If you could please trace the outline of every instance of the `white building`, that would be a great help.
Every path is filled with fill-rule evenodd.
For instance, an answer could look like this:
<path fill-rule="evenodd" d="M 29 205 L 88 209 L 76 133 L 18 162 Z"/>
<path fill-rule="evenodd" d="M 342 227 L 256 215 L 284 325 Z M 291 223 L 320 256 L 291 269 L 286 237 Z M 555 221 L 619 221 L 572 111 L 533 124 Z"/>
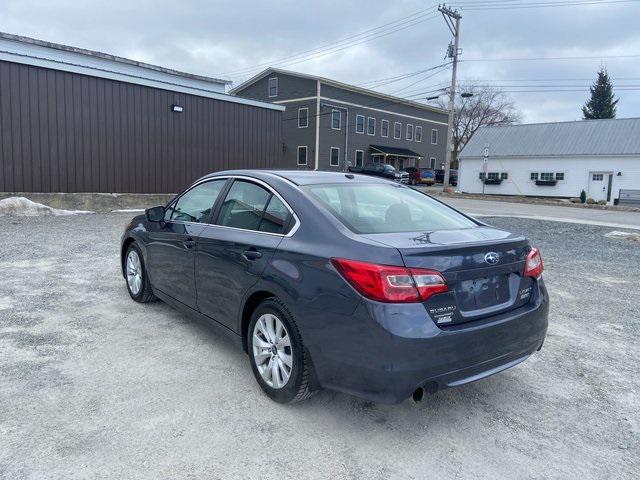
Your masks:
<path fill-rule="evenodd" d="M 640 190 L 640 118 L 596 120 L 518 125 L 480 128 L 465 147 L 459 158 L 459 191 L 470 193 L 548 197 L 579 197 L 583 188 L 589 197 L 597 201 L 604 200 L 611 204 L 617 201 L 621 189 Z"/>

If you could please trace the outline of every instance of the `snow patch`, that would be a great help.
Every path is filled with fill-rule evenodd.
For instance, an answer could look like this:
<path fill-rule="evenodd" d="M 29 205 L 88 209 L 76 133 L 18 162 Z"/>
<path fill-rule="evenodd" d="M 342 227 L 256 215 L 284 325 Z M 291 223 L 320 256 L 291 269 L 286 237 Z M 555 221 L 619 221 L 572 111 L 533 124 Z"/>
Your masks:
<path fill-rule="evenodd" d="M 640 234 L 633 232 L 615 231 L 611 231 L 604 235 L 605 237 L 610 238 L 620 239 L 624 239 L 637 242 L 640 241 Z"/>
<path fill-rule="evenodd" d="M 61 216 L 81 214 L 91 214 L 96 212 L 79 210 L 68 210 L 56 209 L 43 204 L 34 202 L 24 197 L 10 197 L 5 199 L 0 200 L 0 216 L 6 215 L 21 216 L 49 216 L 47 215 Z"/>

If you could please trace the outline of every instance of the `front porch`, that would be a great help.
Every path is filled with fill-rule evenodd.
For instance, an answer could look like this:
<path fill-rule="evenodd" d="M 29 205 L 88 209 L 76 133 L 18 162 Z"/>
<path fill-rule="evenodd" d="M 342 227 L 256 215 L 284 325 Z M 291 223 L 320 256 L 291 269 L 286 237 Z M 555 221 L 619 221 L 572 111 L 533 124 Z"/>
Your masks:
<path fill-rule="evenodd" d="M 419 154 L 411 150 L 402 148 L 391 147 L 375 145 L 371 145 L 371 158 L 374 163 L 379 163 L 390 164 L 399 170 L 403 170 L 408 167 L 414 167 L 419 168 L 421 167 L 420 163 L 423 157 Z"/>

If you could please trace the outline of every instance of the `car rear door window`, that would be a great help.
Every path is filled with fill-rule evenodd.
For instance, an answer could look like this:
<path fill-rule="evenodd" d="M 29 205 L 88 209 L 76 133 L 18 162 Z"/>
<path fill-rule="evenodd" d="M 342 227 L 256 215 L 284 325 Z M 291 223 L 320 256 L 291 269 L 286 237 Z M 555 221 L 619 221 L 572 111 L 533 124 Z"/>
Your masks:
<path fill-rule="evenodd" d="M 271 192 L 264 188 L 254 183 L 240 180 L 236 180 L 231 187 L 222 205 L 218 219 L 218 224 L 224 226 L 238 228 L 248 230 L 259 230 L 260 225 L 265 208 L 271 197 Z"/>
<path fill-rule="evenodd" d="M 225 184 L 226 179 L 219 179 L 202 183 L 194 187 L 186 192 L 167 208 L 165 215 L 166 220 L 180 221 L 202 223 L 207 222 L 217 198 Z"/>

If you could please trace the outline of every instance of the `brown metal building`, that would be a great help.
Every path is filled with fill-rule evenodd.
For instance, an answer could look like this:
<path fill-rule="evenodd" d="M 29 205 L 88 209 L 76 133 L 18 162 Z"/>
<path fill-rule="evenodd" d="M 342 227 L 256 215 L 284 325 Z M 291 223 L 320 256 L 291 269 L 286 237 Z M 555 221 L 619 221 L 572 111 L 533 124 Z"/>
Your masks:
<path fill-rule="evenodd" d="M 121 193 L 170 193 L 178 191 L 200 176 L 213 171 L 235 168 L 275 168 L 282 160 L 281 118 L 284 107 L 227 95 L 223 92 L 227 81 L 188 74 L 91 51 L 0 33 L 0 192 L 98 192 Z"/>

